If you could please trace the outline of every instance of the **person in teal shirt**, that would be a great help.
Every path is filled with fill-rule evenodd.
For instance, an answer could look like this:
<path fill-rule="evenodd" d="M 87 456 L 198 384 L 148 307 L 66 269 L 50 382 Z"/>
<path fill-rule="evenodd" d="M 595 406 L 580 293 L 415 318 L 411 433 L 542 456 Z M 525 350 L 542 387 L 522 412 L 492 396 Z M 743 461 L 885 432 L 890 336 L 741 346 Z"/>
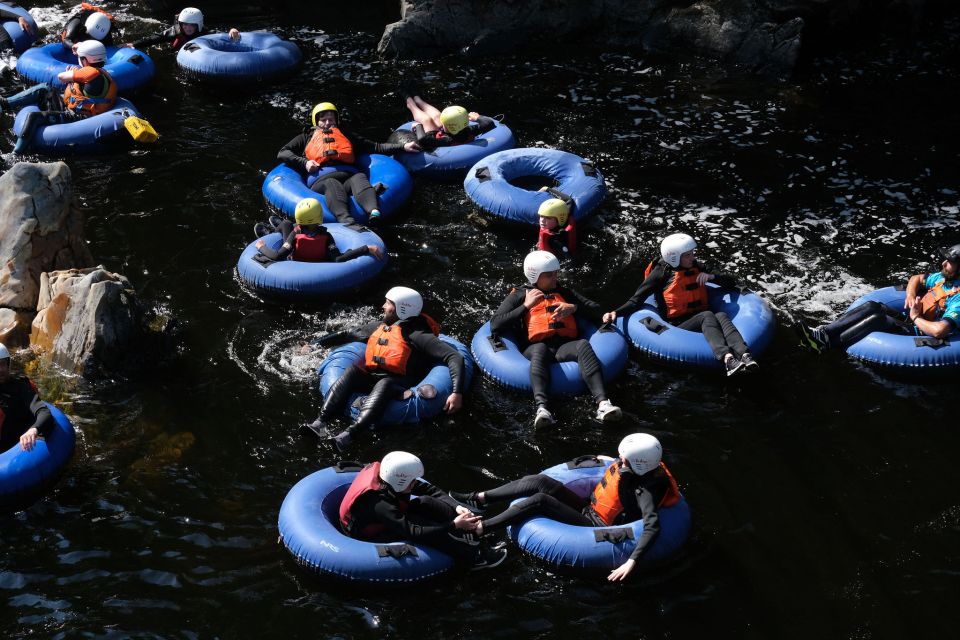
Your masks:
<path fill-rule="evenodd" d="M 960 327 L 960 243 L 940 250 L 941 269 L 938 273 L 918 274 L 911 277 L 906 287 L 905 316 L 902 311 L 874 301 L 868 302 L 849 311 L 833 322 L 813 328 L 800 324 L 795 325 L 803 346 L 819 352 L 827 348 L 846 349 L 874 331 L 945 338 Z"/>

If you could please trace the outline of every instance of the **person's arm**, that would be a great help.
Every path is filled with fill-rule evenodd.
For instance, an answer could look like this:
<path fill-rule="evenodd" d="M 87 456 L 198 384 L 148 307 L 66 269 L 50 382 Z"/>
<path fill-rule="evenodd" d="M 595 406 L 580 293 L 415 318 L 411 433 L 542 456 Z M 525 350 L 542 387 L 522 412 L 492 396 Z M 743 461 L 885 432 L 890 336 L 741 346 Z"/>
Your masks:
<path fill-rule="evenodd" d="M 27 379 L 23 385 L 19 400 L 28 406 L 34 417 L 34 422 L 24 432 L 20 438 L 21 448 L 26 451 L 33 450 L 38 437 L 48 437 L 53 428 L 53 421 L 51 413 L 45 403 L 41 400 L 34 384 Z"/>
<path fill-rule="evenodd" d="M 907 300 L 921 296 L 926 292 L 926 281 L 930 274 L 918 274 L 911 277 L 908 282 L 906 288 L 906 296 Z"/>
<path fill-rule="evenodd" d="M 666 275 L 665 270 L 656 265 L 648 277 L 641 283 L 633 295 L 624 303 L 613 312 L 618 316 L 622 316 L 627 315 L 639 309 L 648 297 L 656 291 L 657 287 L 662 288 Z"/>
<path fill-rule="evenodd" d="M 428 358 L 434 361 L 443 361 L 449 369 L 451 377 L 453 394 L 462 394 L 465 375 L 465 364 L 462 355 L 454 348 L 441 340 L 431 332 L 421 330 L 417 330 L 410 333 L 409 338 L 412 344 Z"/>
<path fill-rule="evenodd" d="M 351 133 L 343 132 L 353 146 L 355 153 L 374 153 L 388 155 L 399 152 L 404 151 L 404 145 L 397 143 L 375 142 L 357 134 Z"/>
<path fill-rule="evenodd" d="M 76 44 L 75 40 L 79 37 L 79 33 L 83 26 L 83 21 L 79 15 L 74 15 L 68 19 L 62 32 L 61 33 L 61 40 L 64 46 L 69 49 L 72 49 Z"/>
<path fill-rule="evenodd" d="M 328 247 L 328 254 L 334 262 L 343 262 L 363 256 L 372 254 L 371 247 L 379 249 L 376 245 L 366 245 L 349 250 L 341 254 L 334 244 L 332 249 Z"/>
<path fill-rule="evenodd" d="M 127 47 L 138 49 L 158 44 L 171 42 L 176 39 L 177 35 L 176 26 L 169 28 L 158 34 L 144 38 L 135 42 L 126 44 Z"/>
<path fill-rule="evenodd" d="M 450 532 L 455 528 L 452 521 L 448 523 L 438 523 L 434 525 L 426 525 L 412 522 L 398 506 L 392 502 L 381 498 L 375 502 L 372 508 L 375 520 L 384 525 L 387 534 L 400 539 L 416 539 L 438 533 Z"/>
<path fill-rule="evenodd" d="M 492 130 L 497 127 L 497 122 L 492 118 L 484 116 L 478 114 L 476 119 L 473 121 L 477 123 L 473 131 L 474 135 L 481 135 Z"/>
<path fill-rule="evenodd" d="M 57 79 L 64 83 L 69 83 L 76 82 L 82 84 L 92 83 L 100 77 L 101 82 L 96 84 L 102 84 L 103 80 L 99 69 L 89 66 L 85 67 L 70 69 L 57 74 Z M 99 91 L 101 87 L 91 86 L 90 91 L 95 94 Z"/>
<path fill-rule="evenodd" d="M 305 173 L 309 171 L 307 166 L 308 160 L 305 156 L 305 149 L 312 135 L 312 131 L 308 133 L 303 133 L 297 136 L 281 148 L 277 155 L 277 159 L 282 162 Z"/>
<path fill-rule="evenodd" d="M 500 305 L 492 317 L 490 323 L 491 333 L 496 334 L 502 331 L 514 329 L 527 310 L 524 303 L 526 295 L 527 289 L 518 289 L 507 296 Z"/>
<path fill-rule="evenodd" d="M 421 496 L 428 496 L 437 499 L 454 508 L 461 504 L 453 499 L 447 492 L 442 490 L 426 480 L 416 479 L 413 484 L 412 495 Z"/>
<path fill-rule="evenodd" d="M 257 241 L 256 246 L 257 250 L 263 255 L 268 258 L 276 261 L 285 259 L 293 252 L 295 245 L 295 241 L 298 229 L 294 227 L 285 239 L 279 249 L 275 250 L 268 246 L 262 239 Z"/>
<path fill-rule="evenodd" d="M 323 347 L 337 346 L 353 342 L 366 342 L 379 325 L 379 321 L 375 321 L 365 325 L 358 329 L 350 329 L 324 334 L 312 340 L 308 344 L 314 346 L 325 346 Z"/>

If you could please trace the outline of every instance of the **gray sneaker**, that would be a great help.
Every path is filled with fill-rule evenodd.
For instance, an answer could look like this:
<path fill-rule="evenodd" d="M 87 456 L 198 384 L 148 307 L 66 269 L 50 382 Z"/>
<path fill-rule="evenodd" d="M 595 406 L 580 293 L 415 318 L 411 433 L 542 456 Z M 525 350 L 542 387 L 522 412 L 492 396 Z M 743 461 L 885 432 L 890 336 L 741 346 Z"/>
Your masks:
<path fill-rule="evenodd" d="M 535 415 L 534 424 L 534 428 L 542 428 L 554 425 L 556 421 L 552 413 L 544 406 L 538 407 Z"/>
<path fill-rule="evenodd" d="M 596 418 L 599 421 L 605 423 L 612 422 L 620 420 L 622 416 L 622 412 L 619 407 L 614 405 L 608 399 L 600 402 L 597 409 Z"/>

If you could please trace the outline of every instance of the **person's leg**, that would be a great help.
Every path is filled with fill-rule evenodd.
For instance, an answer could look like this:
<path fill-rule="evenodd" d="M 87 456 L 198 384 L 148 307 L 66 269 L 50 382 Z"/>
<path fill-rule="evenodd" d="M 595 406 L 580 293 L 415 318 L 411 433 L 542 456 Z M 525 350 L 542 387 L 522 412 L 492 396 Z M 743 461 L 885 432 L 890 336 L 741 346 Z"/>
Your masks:
<path fill-rule="evenodd" d="M 442 126 L 439 119 L 440 113 L 437 109 L 423 100 L 418 96 L 413 96 L 406 99 L 406 105 L 414 120 L 419 124 L 427 131 L 434 131 L 439 130 Z"/>
<path fill-rule="evenodd" d="M 69 120 L 74 119 L 68 112 L 56 111 L 38 111 L 29 113 L 25 119 L 21 132 L 13 149 L 14 154 L 23 154 L 30 150 L 32 146 L 32 139 L 38 126 L 60 124 Z"/>
<path fill-rule="evenodd" d="M 592 521 L 579 510 L 546 493 L 537 493 L 532 496 L 512 505 L 498 515 L 482 521 L 482 535 L 493 533 L 534 516 L 546 517 L 567 524 L 582 526 L 592 526 Z"/>
<path fill-rule="evenodd" d="M 535 402 L 538 407 L 547 408 L 549 396 L 550 374 L 549 367 L 555 360 L 553 351 L 543 342 L 530 344 L 522 354 L 530 361 L 530 380 Z"/>
<path fill-rule="evenodd" d="M 739 331 L 726 313 L 718 311 L 715 315 L 722 332 L 724 341 L 736 358 L 740 358 L 749 351 L 748 347 Z"/>
<path fill-rule="evenodd" d="M 719 360 L 724 361 L 727 355 L 734 356 L 727 345 L 717 317 L 712 311 L 703 311 L 696 314 L 677 325 L 678 328 L 690 331 L 699 332 L 703 334 L 715 356 Z"/>
<path fill-rule="evenodd" d="M 334 215 L 338 221 L 344 224 L 356 224 L 355 220 L 350 213 L 349 196 L 343 183 L 338 179 L 334 177 L 330 177 L 315 182 L 312 188 L 315 192 L 323 194 L 328 208 Z"/>
<path fill-rule="evenodd" d="M 0 104 L 3 110 L 17 110 L 24 107 L 34 105 L 40 106 L 42 110 L 46 105 L 48 96 L 52 94 L 50 86 L 46 83 L 42 83 L 28 88 L 12 96 L 5 98 L 0 98 Z"/>
<path fill-rule="evenodd" d="M 373 428 L 383 415 L 391 401 L 402 397 L 404 391 L 410 387 L 412 383 L 409 377 L 389 375 L 378 378 L 364 400 L 357 421 L 348 430 L 352 435 L 369 428 Z"/>
<path fill-rule="evenodd" d="M 846 313 L 835 321 L 820 328 L 826 337 L 830 347 L 845 349 L 859 341 L 874 331 L 894 333 L 908 333 L 908 326 L 899 312 L 880 303 L 874 301 L 870 301 Z"/>
<path fill-rule="evenodd" d="M 362 172 L 358 172 L 350 177 L 344 184 L 347 193 L 352 194 L 361 208 L 368 214 L 378 211 L 378 204 L 376 191 L 371 184 L 367 175 Z"/>
<path fill-rule="evenodd" d="M 582 509 L 587 503 L 558 480 L 544 474 L 536 474 L 525 476 L 492 489 L 472 494 L 462 494 L 470 498 L 474 498 L 482 505 L 514 500 L 521 497 L 528 497 L 540 493 L 548 494 L 575 509 Z M 451 496 L 458 500 L 460 495 L 451 492 Z"/>
<path fill-rule="evenodd" d="M 598 403 L 607 399 L 602 374 L 602 366 L 592 347 L 586 339 L 577 339 L 565 343 L 557 349 L 555 357 L 558 362 L 577 361 L 580 370 L 580 374 L 591 394 Z"/>
<path fill-rule="evenodd" d="M 440 532 L 423 535 L 416 538 L 415 543 L 433 547 L 453 557 L 459 562 L 471 564 L 477 562 L 480 543 L 477 536 L 457 530 L 449 532 Z M 435 526 L 442 523 L 450 523 L 457 515 L 454 508 L 441 501 L 429 496 L 422 496 L 411 501 L 406 516 L 411 522 L 427 526 Z"/>
<path fill-rule="evenodd" d="M 355 392 L 363 392 L 372 389 L 377 381 L 373 376 L 364 369 L 358 366 L 350 366 L 343 374 L 329 389 L 321 409 L 318 421 L 325 423 L 331 420 L 343 410 L 351 394 Z"/>

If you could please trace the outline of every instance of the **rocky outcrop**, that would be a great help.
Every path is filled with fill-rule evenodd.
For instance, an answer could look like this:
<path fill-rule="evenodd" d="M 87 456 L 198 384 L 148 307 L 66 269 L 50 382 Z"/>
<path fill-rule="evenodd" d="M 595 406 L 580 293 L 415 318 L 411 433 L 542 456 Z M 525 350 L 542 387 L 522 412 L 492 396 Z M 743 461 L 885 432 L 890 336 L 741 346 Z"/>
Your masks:
<path fill-rule="evenodd" d="M 0 177 L 0 340 L 22 345 L 28 334 L 39 294 L 41 274 L 46 271 L 71 267 L 84 267 L 94 264 L 84 238 L 82 213 L 72 206 L 71 172 L 64 162 L 51 163 L 18 163 Z"/>
<path fill-rule="evenodd" d="M 37 313 L 32 325 L 31 344 L 48 354 L 57 363 L 69 369 L 74 369 L 88 377 L 103 375 L 119 371 L 129 372 L 156 362 L 165 351 L 166 331 L 151 328 L 144 308 L 130 283 L 124 276 L 109 272 L 101 266 L 96 268 L 63 270 L 42 274 Z"/>
<path fill-rule="evenodd" d="M 799 53 L 806 24 L 811 23 L 831 29 L 850 24 L 865 13 L 873 17 L 887 15 L 901 30 L 905 22 L 916 24 L 926 5 L 938 0 L 877 0 L 867 3 L 857 0 L 588 0 L 560 3 L 555 0 L 401 0 L 401 21 L 388 25 L 378 46 L 383 57 L 424 58 L 454 52 L 472 55 L 511 54 L 531 45 L 568 46 L 574 40 L 606 46 L 640 48 L 651 51 L 693 53 L 765 73 L 784 74 L 792 70 Z"/>

